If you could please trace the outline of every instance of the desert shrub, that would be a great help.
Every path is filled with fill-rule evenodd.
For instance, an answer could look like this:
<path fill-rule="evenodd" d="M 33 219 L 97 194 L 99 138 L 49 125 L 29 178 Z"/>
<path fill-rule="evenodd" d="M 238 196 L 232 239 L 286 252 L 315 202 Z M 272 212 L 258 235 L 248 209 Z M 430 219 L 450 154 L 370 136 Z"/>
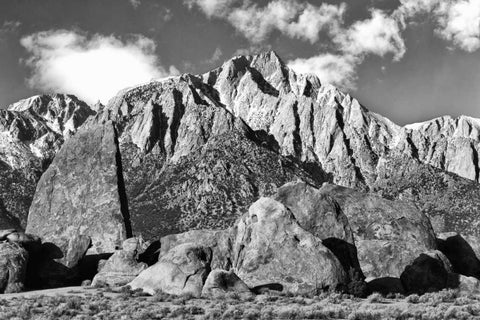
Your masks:
<path fill-rule="evenodd" d="M 353 268 L 350 268 L 349 273 L 350 282 L 348 283 L 346 288 L 346 292 L 352 295 L 357 297 L 364 298 L 368 295 L 368 290 L 367 285 L 362 276 L 358 271 Z"/>
<path fill-rule="evenodd" d="M 367 301 L 370 303 L 377 303 L 382 301 L 383 299 L 382 295 L 379 293 L 373 293 L 367 297 Z"/>
<path fill-rule="evenodd" d="M 350 314 L 347 319 L 350 320 L 378 320 L 383 319 L 382 314 L 380 312 L 372 310 L 356 310 L 351 313 Z"/>
<path fill-rule="evenodd" d="M 405 298 L 406 302 L 410 303 L 415 304 L 419 302 L 419 295 L 417 294 L 412 294 L 410 295 Z"/>

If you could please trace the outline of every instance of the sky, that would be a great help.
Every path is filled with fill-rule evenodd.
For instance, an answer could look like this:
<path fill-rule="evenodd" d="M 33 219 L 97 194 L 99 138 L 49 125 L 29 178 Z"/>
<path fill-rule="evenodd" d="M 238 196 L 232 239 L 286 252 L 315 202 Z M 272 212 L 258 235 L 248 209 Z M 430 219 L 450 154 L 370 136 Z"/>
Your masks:
<path fill-rule="evenodd" d="M 183 73 L 199 74 L 211 70 L 236 55 L 257 53 L 274 49 L 293 70 L 303 73 L 315 73 L 323 83 L 330 83 L 349 93 L 369 109 L 386 116 L 400 125 L 422 121 L 444 115 L 480 117 L 480 0 L 331 0 L 327 1 L 309 0 L 10 0 L 0 0 L 0 106 L 4 107 L 23 98 L 42 93 L 71 93 L 92 104 L 99 100 L 105 103 L 121 89 L 149 81 Z"/>

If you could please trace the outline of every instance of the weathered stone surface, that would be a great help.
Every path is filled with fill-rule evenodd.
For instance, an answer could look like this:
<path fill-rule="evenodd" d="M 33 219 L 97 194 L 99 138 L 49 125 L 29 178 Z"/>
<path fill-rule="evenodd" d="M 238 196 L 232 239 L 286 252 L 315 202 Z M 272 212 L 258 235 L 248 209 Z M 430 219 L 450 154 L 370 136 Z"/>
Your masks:
<path fill-rule="evenodd" d="M 357 256 L 357 251 L 355 246 L 354 237 L 347 218 L 336 201 L 332 197 L 309 185 L 304 182 L 291 182 L 279 188 L 275 198 L 290 210 L 301 227 L 321 240 L 323 244 L 333 252 L 342 264 L 346 273 L 349 274 L 352 269 L 356 271 L 360 277 L 363 276 Z"/>
<path fill-rule="evenodd" d="M 248 286 L 232 271 L 227 271 L 219 269 L 215 269 L 210 272 L 206 280 L 202 290 L 202 297 L 215 298 L 219 298 L 223 297 L 228 293 L 234 293 L 238 294 L 243 297 L 247 297 L 253 295 Z"/>
<path fill-rule="evenodd" d="M 111 122 L 104 125 L 94 125 L 84 127 L 63 146 L 48 169 L 39 181 L 28 219 L 27 232 L 41 236 L 44 242 L 50 242 L 60 247 L 61 239 L 76 236 L 89 236 L 92 241 L 91 253 L 113 252 L 130 233 L 129 225 L 124 220 L 124 216 L 128 214 L 128 208 L 123 206 L 121 177 L 119 177 L 119 169 L 121 165 L 117 148 L 115 130 Z M 65 257 L 68 253 L 61 248 Z"/>
<path fill-rule="evenodd" d="M 162 291 L 166 293 L 179 295 L 184 294 L 190 294 L 196 297 L 200 297 L 202 292 L 202 288 L 210 270 L 211 252 L 210 248 L 201 247 L 191 243 L 187 243 L 175 247 L 170 250 L 160 258 L 159 262 L 140 273 L 129 285 L 133 290 L 141 288 L 146 293 L 153 294 L 157 291 Z"/>
<path fill-rule="evenodd" d="M 438 291 L 449 287 L 450 283 L 450 276 L 452 273 L 452 268 L 450 263 L 443 253 L 439 251 L 431 251 L 429 252 L 423 253 L 414 260 L 412 264 L 408 265 L 400 276 L 400 279 L 406 292 L 422 294 L 428 292 Z"/>
<path fill-rule="evenodd" d="M 28 260 L 28 252 L 18 244 L 14 243 L 2 242 L 0 245 L 0 293 L 10 293 L 23 291 L 24 287 L 26 273 Z"/>
<path fill-rule="evenodd" d="M 228 229 L 224 230 L 194 230 L 179 234 L 172 234 L 161 238 L 161 241 L 159 259 L 168 254 L 170 250 L 180 245 L 191 243 L 194 243 L 199 246 L 206 248 L 210 248 L 212 255 L 210 265 L 211 269 L 220 269 L 229 270 L 232 266 L 232 243 Z"/>
<path fill-rule="evenodd" d="M 471 277 L 460 275 L 458 279 L 459 283 L 458 288 L 461 292 L 468 294 L 474 294 L 480 292 L 480 280 L 474 277 Z"/>
<path fill-rule="evenodd" d="M 411 204 L 400 201 L 392 201 L 370 194 L 359 192 L 352 189 L 326 184 L 319 190 L 329 195 L 338 203 L 347 217 L 355 238 L 355 243 L 357 248 L 360 265 L 366 277 L 378 278 L 383 277 L 398 277 L 406 266 L 412 262 L 420 253 L 436 248 L 435 235 L 428 218 Z"/>
<path fill-rule="evenodd" d="M 129 238 L 122 243 L 122 250 L 117 250 L 101 267 L 98 274 L 96 274 L 92 282 L 92 286 L 122 286 L 127 284 L 137 277 L 138 275 L 148 267 L 146 263 L 137 262 L 138 256 L 142 249 L 141 244 L 138 238 Z"/>
<path fill-rule="evenodd" d="M 88 117 L 96 113 L 85 103 L 71 95 L 54 94 L 35 96 L 18 102 L 5 109 L 0 108 L 0 228 L 9 228 L 24 229 L 26 225 L 28 212 L 35 190 L 36 184 L 41 175 L 46 169 L 65 140 L 75 133 Z"/>
<path fill-rule="evenodd" d="M 296 292 L 308 292 L 328 288 L 334 288 L 347 283 L 347 276 L 338 260 L 332 252 L 323 245 L 320 239 L 301 228 L 290 211 L 280 203 L 272 199 L 266 198 L 261 198 L 250 206 L 248 213 L 239 220 L 232 230 L 233 246 L 233 270 L 250 288 L 265 284 L 280 283 L 287 291 Z"/>

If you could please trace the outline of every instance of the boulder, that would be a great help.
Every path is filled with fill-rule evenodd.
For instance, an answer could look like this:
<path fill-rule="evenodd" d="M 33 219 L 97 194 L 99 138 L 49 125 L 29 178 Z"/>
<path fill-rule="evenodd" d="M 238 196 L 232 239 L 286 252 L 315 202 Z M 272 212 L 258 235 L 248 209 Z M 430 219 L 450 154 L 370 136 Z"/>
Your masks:
<path fill-rule="evenodd" d="M 73 233 L 69 236 L 65 235 L 60 237 L 55 238 L 52 242 L 45 242 L 41 244 L 41 248 L 32 255 L 29 265 L 29 281 L 31 286 L 35 288 L 52 288 L 65 286 L 78 285 L 81 281 L 81 271 L 79 265 L 81 261 L 84 257 L 91 243 L 90 237 Z"/>
<path fill-rule="evenodd" d="M 160 259 L 176 246 L 188 243 L 194 243 L 199 246 L 209 248 L 212 252 L 212 256 L 210 265 L 211 269 L 220 269 L 229 270 L 232 266 L 232 245 L 228 229 L 224 230 L 194 230 L 178 234 L 172 234 L 161 238 L 160 243 L 160 250 L 159 259 Z"/>
<path fill-rule="evenodd" d="M 129 238 L 123 242 L 122 250 L 118 250 L 101 266 L 98 274 L 96 274 L 92 282 L 92 286 L 122 286 L 127 284 L 137 277 L 138 275 L 148 267 L 146 263 L 141 263 L 137 262 L 138 256 L 142 249 L 138 238 Z"/>
<path fill-rule="evenodd" d="M 143 271 L 132 281 L 128 284 L 133 290 L 141 289 L 145 292 L 153 295 L 157 291 L 178 295 L 190 294 L 196 297 L 200 297 L 202 292 L 202 288 L 210 270 L 210 265 L 212 253 L 210 248 L 202 247 L 192 243 L 187 243 L 175 247 L 169 250 L 167 254 L 163 255 L 157 263 Z"/>
<path fill-rule="evenodd" d="M 362 278 L 363 276 L 357 256 L 353 233 L 350 227 L 347 216 L 343 213 L 338 203 L 329 195 L 311 186 L 304 182 L 292 182 L 286 184 L 279 188 L 275 197 L 275 200 L 281 203 L 290 210 L 301 227 L 323 241 L 323 244 L 333 252 L 342 264 L 346 273 L 349 274 L 352 269 L 356 271 Z"/>
<path fill-rule="evenodd" d="M 215 298 L 219 298 L 223 297 L 227 293 L 234 293 L 238 294 L 243 297 L 247 297 L 253 295 L 248 286 L 232 271 L 227 271 L 219 269 L 216 269 L 211 271 L 206 280 L 202 290 L 202 297 Z"/>
<path fill-rule="evenodd" d="M 322 244 L 321 240 L 305 230 L 299 225 L 291 212 L 281 203 L 269 198 L 261 198 L 250 206 L 248 213 L 243 216 L 231 230 L 233 246 L 233 269 L 240 278 L 250 287 L 256 287 L 260 285 L 277 283 L 282 285 L 288 291 L 296 293 L 311 292 L 328 288 L 334 288 L 347 284 L 347 276 L 340 262 L 330 250 Z"/>
<path fill-rule="evenodd" d="M 452 264 L 454 272 L 470 277 L 480 278 L 480 262 L 471 245 L 460 234 L 451 232 L 453 233 L 441 233 L 437 235 L 437 244 L 438 248 L 448 259 Z"/>
<path fill-rule="evenodd" d="M 469 277 L 461 275 L 459 275 L 458 279 L 459 285 L 458 283 L 458 288 L 460 292 L 468 294 L 471 293 L 477 293 L 477 295 L 480 291 L 480 280 L 474 277 Z"/>
<path fill-rule="evenodd" d="M 28 260 L 28 252 L 17 243 L 10 243 L 4 242 L 0 244 L 0 293 L 11 293 L 23 291 L 24 287 L 26 273 Z"/>
<path fill-rule="evenodd" d="M 100 125 L 90 125 L 86 124 L 72 137 L 64 144 L 38 183 L 37 188 L 30 210 L 28 218 L 26 232 L 42 236 L 42 241 L 52 243 L 62 250 L 63 258 L 69 255 L 64 246 L 64 238 L 87 236 L 92 239 L 92 247 L 90 253 L 95 254 L 113 252 L 130 233 L 129 224 L 123 220 L 128 210 L 124 204 L 127 198 L 122 198 L 121 165 L 117 147 L 116 133 L 113 123 L 108 122 Z"/>
<path fill-rule="evenodd" d="M 325 183 L 319 190 L 334 199 L 347 217 L 354 235 L 360 266 L 364 274 L 368 278 L 398 277 L 409 264 L 421 253 L 436 249 L 436 240 L 434 232 L 428 217 L 417 209 L 413 204 L 402 201 L 393 201 L 385 199 L 370 193 L 359 192 L 351 189 Z"/>
<path fill-rule="evenodd" d="M 423 253 L 414 260 L 412 264 L 408 265 L 400 277 L 401 282 L 407 293 L 413 293 L 422 294 L 429 292 L 439 291 L 449 287 L 452 279 L 452 268 L 450 263 L 443 253 L 439 251 L 432 251 Z"/>

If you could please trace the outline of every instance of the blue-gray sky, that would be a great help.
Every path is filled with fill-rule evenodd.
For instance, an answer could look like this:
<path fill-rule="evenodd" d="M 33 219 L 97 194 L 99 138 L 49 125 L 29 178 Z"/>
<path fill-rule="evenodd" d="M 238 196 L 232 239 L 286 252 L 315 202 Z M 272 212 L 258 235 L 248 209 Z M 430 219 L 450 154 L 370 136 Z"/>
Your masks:
<path fill-rule="evenodd" d="M 5 106 L 20 99 L 43 92 L 57 92 L 72 93 L 91 103 L 99 99 L 104 102 L 117 91 L 125 87 L 179 73 L 204 73 L 235 55 L 273 49 L 296 71 L 317 73 L 322 81 L 338 85 L 370 109 L 386 116 L 400 124 L 416 122 L 447 114 L 455 116 L 463 114 L 480 118 L 480 0 L 355 0 L 335 1 L 268 0 L 258 1 L 236 0 L 1 0 L 0 5 L 0 106 Z"/>

